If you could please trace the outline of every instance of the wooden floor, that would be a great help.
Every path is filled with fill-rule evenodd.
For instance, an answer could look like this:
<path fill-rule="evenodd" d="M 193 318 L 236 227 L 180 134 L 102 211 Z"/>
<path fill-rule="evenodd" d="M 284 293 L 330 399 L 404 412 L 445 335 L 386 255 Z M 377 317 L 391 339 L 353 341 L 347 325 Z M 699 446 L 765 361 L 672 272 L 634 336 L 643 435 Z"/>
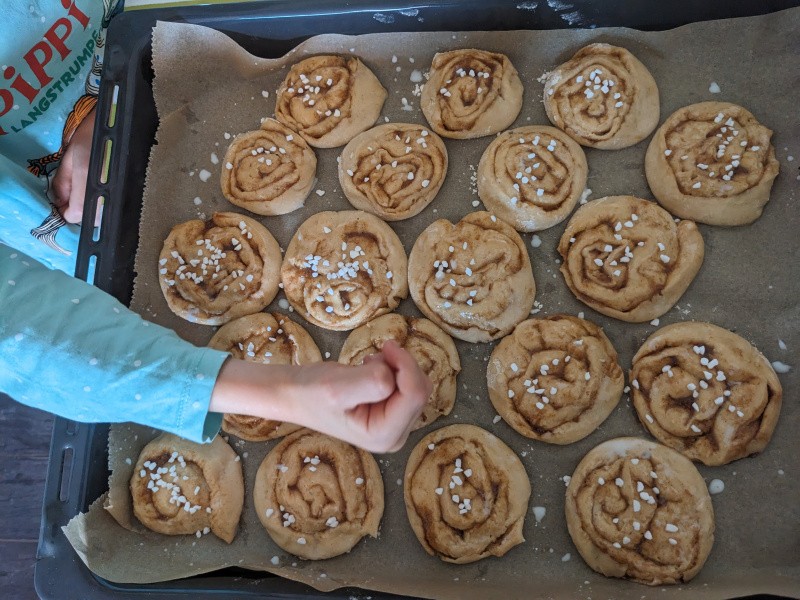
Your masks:
<path fill-rule="evenodd" d="M 0 393 L 0 588 L 2 597 L 15 600 L 27 600 L 37 598 L 34 588 L 33 577 L 36 551 L 42 507 L 42 501 L 53 419 L 52 415 L 18 404 Z"/>

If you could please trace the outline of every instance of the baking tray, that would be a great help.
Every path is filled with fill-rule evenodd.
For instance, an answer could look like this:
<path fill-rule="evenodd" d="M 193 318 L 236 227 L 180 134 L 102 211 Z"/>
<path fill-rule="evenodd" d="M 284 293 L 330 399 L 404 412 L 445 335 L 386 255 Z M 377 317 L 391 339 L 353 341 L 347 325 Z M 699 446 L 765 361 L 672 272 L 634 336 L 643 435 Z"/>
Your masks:
<path fill-rule="evenodd" d="M 724 2 L 617 0 L 447 0 L 420 2 L 304 0 L 265 1 L 236 4 L 161 8 L 122 13 L 113 19 L 109 28 L 90 166 L 85 215 L 93 215 L 98 204 L 103 203 L 102 227 L 94 228 L 90 218 L 84 217 L 75 276 L 88 280 L 128 305 L 134 281 L 134 264 L 146 167 L 158 122 L 152 91 L 151 30 L 157 20 L 192 23 L 219 29 L 258 57 L 279 57 L 308 37 L 324 33 L 357 34 L 396 31 L 487 30 L 582 28 L 624 26 L 642 30 L 663 30 L 698 21 L 763 14 L 800 5 L 800 0 L 728 0 Z M 345 588 L 326 594 L 309 587 L 265 573 L 228 569 L 184 580 L 146 585 L 116 585 L 92 574 L 78 558 L 60 529 L 107 489 L 107 425 L 88 425 L 57 418 L 54 424 L 35 571 L 35 587 L 41 599 L 118 599 L 191 597 L 196 598 L 365 598 L 388 599 L 396 596 Z M 776 596 L 752 596 L 764 599 Z"/>

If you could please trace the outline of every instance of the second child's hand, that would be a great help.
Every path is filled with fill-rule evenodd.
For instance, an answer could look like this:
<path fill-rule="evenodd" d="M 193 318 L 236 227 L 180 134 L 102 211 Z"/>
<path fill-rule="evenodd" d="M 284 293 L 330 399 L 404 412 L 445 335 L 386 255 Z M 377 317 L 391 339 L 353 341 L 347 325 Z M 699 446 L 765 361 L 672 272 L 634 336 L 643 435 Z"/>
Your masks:
<path fill-rule="evenodd" d="M 52 193 L 55 205 L 68 223 L 81 224 L 85 198 L 95 117 L 95 110 L 91 111 L 78 126 L 68 143 L 58 168 L 52 181 Z M 96 218 L 95 226 L 99 225 Z"/>

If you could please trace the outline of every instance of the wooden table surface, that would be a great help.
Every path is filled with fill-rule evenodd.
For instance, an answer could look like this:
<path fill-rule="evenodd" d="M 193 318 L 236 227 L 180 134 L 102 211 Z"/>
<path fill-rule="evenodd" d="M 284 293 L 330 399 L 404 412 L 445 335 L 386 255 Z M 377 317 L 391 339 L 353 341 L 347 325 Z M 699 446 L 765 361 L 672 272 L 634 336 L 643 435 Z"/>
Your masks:
<path fill-rule="evenodd" d="M 0 588 L 2 597 L 15 600 L 27 600 L 37 598 L 34 588 L 33 576 L 50 442 L 53 420 L 50 414 L 17 403 L 0 393 Z"/>

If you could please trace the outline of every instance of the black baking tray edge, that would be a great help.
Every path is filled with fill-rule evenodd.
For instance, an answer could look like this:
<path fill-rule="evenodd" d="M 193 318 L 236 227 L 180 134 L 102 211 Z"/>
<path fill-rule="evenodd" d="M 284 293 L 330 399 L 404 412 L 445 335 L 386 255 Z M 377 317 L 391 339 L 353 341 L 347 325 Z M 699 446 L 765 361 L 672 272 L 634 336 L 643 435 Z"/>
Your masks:
<path fill-rule="evenodd" d="M 429 0 L 425 2 L 304 0 L 267 0 L 237 4 L 172 7 L 125 12 L 113 18 L 109 28 L 94 136 L 76 276 L 86 280 L 93 261 L 93 284 L 129 305 L 131 298 L 145 170 L 158 123 L 152 92 L 151 31 L 157 20 L 200 24 L 222 31 L 256 56 L 279 57 L 305 39 L 323 33 L 355 34 L 400 31 L 551 29 L 574 27 L 624 26 L 644 30 L 662 30 L 704 20 L 764 14 L 800 5 L 800 0 L 732 0 L 707 2 L 700 0 L 540 0 L 534 3 L 523 0 Z M 250 597 L 271 598 L 343 599 L 358 598 L 390 599 L 398 596 L 344 588 L 327 594 L 270 574 L 231 568 L 187 579 L 148 585 L 115 584 L 91 574 L 70 546 L 60 528 L 107 490 L 107 424 L 83 424 L 57 418 L 54 424 L 35 571 L 35 588 L 44 600 L 83 599 L 164 599 L 177 597 L 229 599 Z M 107 176 L 101 183 L 104 150 L 109 139 L 113 146 Z M 101 195 L 104 199 L 101 229 L 93 228 L 92 217 Z M 115 123 L 109 127 L 113 101 L 117 101 Z M 573 18 L 572 13 L 579 10 L 580 20 Z"/>

